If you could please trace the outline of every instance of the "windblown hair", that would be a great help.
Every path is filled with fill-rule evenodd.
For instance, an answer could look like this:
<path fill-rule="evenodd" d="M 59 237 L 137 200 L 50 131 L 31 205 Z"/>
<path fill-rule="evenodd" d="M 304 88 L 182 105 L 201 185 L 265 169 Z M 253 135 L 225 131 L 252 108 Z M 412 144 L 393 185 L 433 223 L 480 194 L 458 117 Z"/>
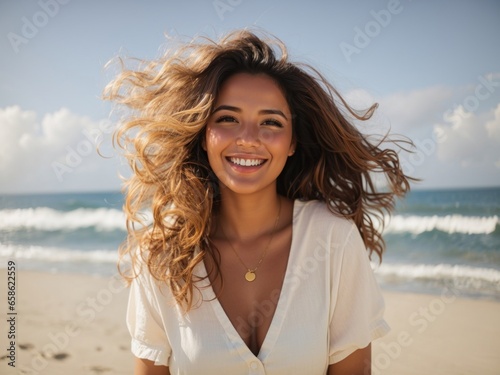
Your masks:
<path fill-rule="evenodd" d="M 371 143 L 353 124 L 354 119 L 369 120 L 376 108 L 376 103 L 363 113 L 353 110 L 325 78 L 316 70 L 308 65 L 290 62 L 285 45 L 276 38 L 260 37 L 254 33 L 245 30 L 232 33 L 218 41 L 201 38 L 166 52 L 162 58 L 143 64 L 135 69 L 126 68 L 122 63 L 122 72 L 105 88 L 104 97 L 132 110 L 114 136 L 118 146 L 124 149 L 133 173 L 125 185 L 126 197 L 124 208 L 127 218 L 128 239 L 121 246 L 121 254 L 129 256 L 133 265 L 145 263 L 154 278 L 167 282 L 177 302 L 185 304 L 186 311 L 192 308 L 194 285 L 198 277 L 193 270 L 206 254 L 215 258 L 209 239 L 213 213 L 219 202 L 218 181 L 209 165 L 206 152 L 202 148 L 206 125 L 221 85 L 235 73 L 265 74 L 274 79 L 283 91 L 293 116 L 292 125 L 297 150 L 288 160 L 277 181 L 277 193 L 291 199 L 324 201 L 332 212 L 354 221 L 371 256 L 374 251 L 381 259 L 385 245 L 381 234 L 384 216 L 394 208 L 395 197 L 404 195 L 409 189 L 410 178 L 403 173 L 397 153 L 393 148 L 381 147 L 387 136 Z M 385 174 L 387 184 L 383 191 L 378 191 L 373 174 Z M 152 223 L 145 219 L 144 212 L 152 214 Z"/>

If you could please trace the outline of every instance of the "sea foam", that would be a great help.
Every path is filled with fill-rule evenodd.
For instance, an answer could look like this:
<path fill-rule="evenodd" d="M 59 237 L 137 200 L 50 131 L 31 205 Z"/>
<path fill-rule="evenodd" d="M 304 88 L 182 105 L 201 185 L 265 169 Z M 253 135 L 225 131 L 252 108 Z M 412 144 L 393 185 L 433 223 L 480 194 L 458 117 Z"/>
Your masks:
<path fill-rule="evenodd" d="M 29 246 L 0 244 L 0 259 L 32 260 L 36 261 L 53 262 L 75 262 L 116 263 L 118 259 L 118 254 L 117 250 L 80 250 L 30 245 Z"/>
<path fill-rule="evenodd" d="M 386 221 L 386 226 L 383 233 L 401 233 L 405 232 L 415 234 L 419 234 L 435 230 L 448 233 L 481 234 L 492 234 L 500 223 L 498 216 L 478 217 L 457 215 L 437 216 L 406 216 L 396 215 Z"/>
<path fill-rule="evenodd" d="M 73 230 L 93 227 L 97 230 L 125 230 L 125 216 L 122 211 L 114 209 L 102 208 L 93 209 L 81 208 L 70 211 L 60 211 L 45 207 L 37 207 L 39 208 L 16 209 L 0 210 L 0 230 L 8 230 L 13 231 L 25 229 L 30 229 L 44 231 L 69 230 Z"/>
<path fill-rule="evenodd" d="M 437 281 L 449 285 L 465 289 L 474 290 L 489 290 L 500 294 L 500 270 L 489 268 L 478 267 L 463 265 L 439 264 L 398 264 L 384 263 L 379 266 L 373 265 L 375 274 L 379 276 L 384 280 L 392 280 L 396 279 L 405 280 Z"/>

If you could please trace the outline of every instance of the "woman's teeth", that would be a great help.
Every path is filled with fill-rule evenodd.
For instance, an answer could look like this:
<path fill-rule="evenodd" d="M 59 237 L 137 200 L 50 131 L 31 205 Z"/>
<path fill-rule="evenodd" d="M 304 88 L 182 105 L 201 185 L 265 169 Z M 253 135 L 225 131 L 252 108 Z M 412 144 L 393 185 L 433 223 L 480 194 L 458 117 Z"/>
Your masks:
<path fill-rule="evenodd" d="M 262 159 L 252 159 L 234 158 L 230 158 L 230 161 L 235 164 L 242 166 L 257 166 L 262 164 L 266 161 Z"/>

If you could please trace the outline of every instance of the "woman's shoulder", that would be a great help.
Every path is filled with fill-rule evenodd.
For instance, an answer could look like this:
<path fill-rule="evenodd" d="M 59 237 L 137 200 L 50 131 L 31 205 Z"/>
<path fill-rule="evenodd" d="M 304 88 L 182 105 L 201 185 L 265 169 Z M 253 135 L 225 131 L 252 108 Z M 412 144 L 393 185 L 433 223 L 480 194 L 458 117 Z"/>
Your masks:
<path fill-rule="evenodd" d="M 304 201 L 296 200 L 294 210 L 294 231 L 296 236 L 301 237 L 308 241 L 315 241 L 324 240 L 332 243 L 345 244 L 347 240 L 357 233 L 357 228 L 354 222 L 344 216 L 333 211 L 328 207 L 326 202 L 316 200 Z"/>
<path fill-rule="evenodd" d="M 328 203 L 324 201 L 314 200 L 302 201 L 304 200 L 295 200 L 294 205 L 294 220 L 299 220 L 305 223 L 309 223 L 310 225 L 324 227 L 340 229 L 338 228 L 347 229 L 351 228 L 355 225 L 353 221 L 338 213 L 328 207 Z"/>

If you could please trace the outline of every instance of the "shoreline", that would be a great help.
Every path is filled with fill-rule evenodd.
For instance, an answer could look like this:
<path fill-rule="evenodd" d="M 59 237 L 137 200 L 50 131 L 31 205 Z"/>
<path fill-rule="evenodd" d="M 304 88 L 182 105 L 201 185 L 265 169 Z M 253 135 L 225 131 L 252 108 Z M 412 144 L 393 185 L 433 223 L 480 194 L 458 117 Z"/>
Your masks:
<path fill-rule="evenodd" d="M 112 277 L 16 270 L 15 328 L 15 368 L 9 367 L 8 347 L 9 324 L 2 324 L 0 332 L 0 373 L 5 374 L 16 374 L 23 370 L 25 374 L 130 374 L 134 361 L 130 352 L 130 339 L 125 323 L 125 316 L 128 292 L 121 280 Z M 441 295 L 394 292 L 382 289 L 386 302 L 386 319 L 391 328 L 390 333 L 372 343 L 372 375 L 378 375 L 438 373 L 443 374 L 500 374 L 500 357 L 497 352 L 500 347 L 500 302 L 490 300 L 465 298 L 450 289 L 443 288 Z M 7 269 L 0 269 L 0 298 L 4 307 L 1 312 L 4 323 L 9 317 L 7 309 Z"/>

